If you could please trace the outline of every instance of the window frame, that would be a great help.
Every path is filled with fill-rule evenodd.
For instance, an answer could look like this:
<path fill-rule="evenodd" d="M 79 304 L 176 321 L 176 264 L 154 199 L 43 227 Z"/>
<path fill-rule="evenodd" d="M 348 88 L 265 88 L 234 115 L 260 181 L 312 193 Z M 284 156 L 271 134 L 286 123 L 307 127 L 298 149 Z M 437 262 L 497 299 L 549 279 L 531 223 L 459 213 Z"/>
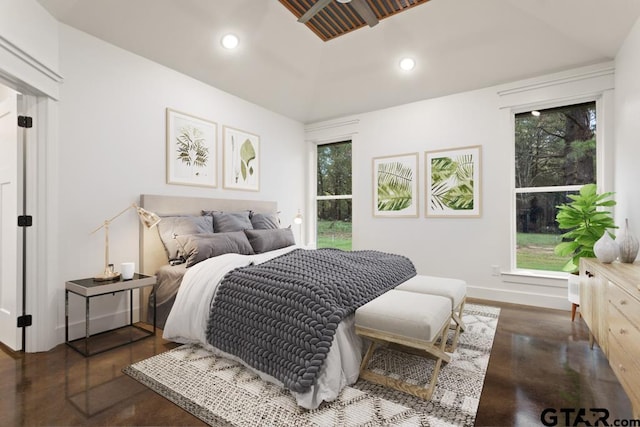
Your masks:
<path fill-rule="evenodd" d="M 524 193 L 540 193 L 557 192 L 578 191 L 584 184 L 576 185 L 533 187 L 516 187 L 515 134 L 515 118 L 517 114 L 525 113 L 535 110 L 542 110 L 590 102 L 595 102 L 596 118 L 596 185 L 599 192 L 604 191 L 605 177 L 608 173 L 605 169 L 605 122 L 607 118 L 604 114 L 603 98 L 602 94 L 588 96 L 572 97 L 552 101 L 533 103 L 511 108 L 510 114 L 511 186 L 511 201 L 510 218 L 511 222 L 510 251 L 510 274 L 521 276 L 548 277 L 553 278 L 566 278 L 569 273 L 557 271 L 517 268 L 517 195 Z"/>
<path fill-rule="evenodd" d="M 312 167 L 310 168 L 313 175 L 310 184 L 310 189 L 313 195 L 311 198 L 311 212 L 313 212 L 312 220 L 310 222 L 309 244 L 314 248 L 317 248 L 318 235 L 317 231 L 318 223 L 318 201 L 329 200 L 352 200 L 352 228 L 354 219 L 353 212 L 353 167 L 354 163 L 353 156 L 353 145 L 354 140 L 352 136 L 344 136 L 338 138 L 312 143 L 311 161 Z M 318 192 L 317 188 L 318 184 L 318 148 L 321 146 L 347 142 L 351 143 L 351 171 L 352 175 L 351 190 L 351 194 L 347 195 L 340 195 L 318 196 Z M 352 238 L 353 240 L 353 231 Z"/>

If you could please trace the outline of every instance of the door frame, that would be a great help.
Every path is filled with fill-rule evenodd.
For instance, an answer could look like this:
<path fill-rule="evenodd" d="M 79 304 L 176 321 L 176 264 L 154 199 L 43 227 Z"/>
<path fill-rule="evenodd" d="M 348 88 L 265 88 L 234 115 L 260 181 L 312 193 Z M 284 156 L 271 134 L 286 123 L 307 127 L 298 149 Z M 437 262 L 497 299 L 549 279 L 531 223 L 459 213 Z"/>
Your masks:
<path fill-rule="evenodd" d="M 30 130 L 27 163 L 27 180 L 29 188 L 27 195 L 28 214 L 33 216 L 33 226 L 27 231 L 27 281 L 26 306 L 27 314 L 33 314 L 33 325 L 26 328 L 25 352 L 47 351 L 63 341 L 63 332 L 58 316 L 63 305 L 63 288 L 60 284 L 58 268 L 58 237 L 55 231 L 58 227 L 57 215 L 58 209 L 58 105 L 59 91 L 63 78 L 54 70 L 44 65 L 24 51 L 0 37 L 0 82 L 20 93 L 29 100 L 26 109 L 18 107 L 19 114 L 32 115 L 34 125 Z M 21 139 L 22 133 L 18 132 Z"/>

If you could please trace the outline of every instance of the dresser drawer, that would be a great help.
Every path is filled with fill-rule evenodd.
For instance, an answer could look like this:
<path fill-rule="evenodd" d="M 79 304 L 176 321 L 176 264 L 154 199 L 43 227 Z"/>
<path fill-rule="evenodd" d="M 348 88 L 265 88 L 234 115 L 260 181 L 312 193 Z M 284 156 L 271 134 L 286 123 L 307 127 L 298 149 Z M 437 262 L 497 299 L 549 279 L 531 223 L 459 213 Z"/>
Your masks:
<path fill-rule="evenodd" d="M 640 355 L 640 331 L 635 325 L 631 324 L 627 318 L 620 311 L 619 307 L 610 302 L 608 309 L 608 326 L 609 338 L 614 337 L 620 346 L 623 347 L 625 352 L 635 355 Z M 640 304 L 638 304 L 637 308 L 640 309 Z"/>
<path fill-rule="evenodd" d="M 640 365 L 637 359 L 637 353 L 631 351 L 627 346 L 629 339 L 625 338 L 625 345 L 618 341 L 620 335 L 616 335 L 610 332 L 609 337 L 609 363 L 621 384 L 625 390 L 632 404 L 635 413 L 639 411 L 640 405 Z"/>
<path fill-rule="evenodd" d="M 608 301 L 614 306 L 632 322 L 636 327 L 640 328 L 640 302 L 617 286 L 611 282 L 608 282 L 607 289 Z"/>

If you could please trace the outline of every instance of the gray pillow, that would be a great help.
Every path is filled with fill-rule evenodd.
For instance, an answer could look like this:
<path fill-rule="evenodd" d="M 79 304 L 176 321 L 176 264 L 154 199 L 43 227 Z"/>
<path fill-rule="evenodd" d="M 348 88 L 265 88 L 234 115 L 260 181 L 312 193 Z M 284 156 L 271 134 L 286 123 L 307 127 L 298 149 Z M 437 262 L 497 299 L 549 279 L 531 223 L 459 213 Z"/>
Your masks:
<path fill-rule="evenodd" d="M 254 252 L 244 232 L 240 231 L 238 232 L 197 234 L 185 236 L 179 236 L 178 239 L 185 249 L 186 267 L 192 266 L 200 262 L 213 257 L 228 253 L 235 253 L 245 255 L 252 255 Z"/>
<path fill-rule="evenodd" d="M 163 243 L 169 260 L 175 259 L 180 257 L 181 249 L 177 243 L 173 235 L 187 235 L 213 232 L 213 221 L 211 217 L 201 216 L 167 216 L 161 218 L 160 222 L 157 226 L 160 237 Z"/>
<path fill-rule="evenodd" d="M 202 211 L 202 215 L 211 215 L 213 219 L 213 229 L 215 233 L 228 232 L 242 231 L 246 229 L 252 229 L 253 227 L 250 218 L 250 211 L 245 211 L 233 212 L 211 211 Z"/>
<path fill-rule="evenodd" d="M 291 228 L 287 228 L 285 229 L 274 229 L 252 230 L 246 230 L 244 231 L 255 253 L 261 253 L 290 246 L 295 244 L 295 240 Z"/>
<path fill-rule="evenodd" d="M 280 223 L 279 218 L 277 213 L 257 213 L 251 212 L 250 220 L 254 229 L 276 229 L 280 228 Z"/>

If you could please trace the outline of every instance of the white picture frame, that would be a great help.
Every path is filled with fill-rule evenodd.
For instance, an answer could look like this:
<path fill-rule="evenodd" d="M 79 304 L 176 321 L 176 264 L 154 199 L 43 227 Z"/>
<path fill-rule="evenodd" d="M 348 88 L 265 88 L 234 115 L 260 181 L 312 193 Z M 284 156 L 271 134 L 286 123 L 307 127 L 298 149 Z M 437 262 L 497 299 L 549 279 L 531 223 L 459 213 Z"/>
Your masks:
<path fill-rule="evenodd" d="M 260 191 L 260 165 L 261 161 L 260 146 L 260 138 L 258 135 L 228 126 L 223 126 L 223 187 L 226 189 L 249 191 Z"/>
<path fill-rule="evenodd" d="M 430 151 L 425 152 L 425 193 L 426 197 L 425 216 L 430 217 L 452 218 L 459 217 L 481 217 L 481 152 L 483 148 L 479 145 Z"/>
<path fill-rule="evenodd" d="M 217 187 L 217 123 L 168 108 L 166 108 L 166 162 L 167 184 L 173 184 L 208 187 L 213 188 Z"/>
<path fill-rule="evenodd" d="M 418 152 L 372 158 L 373 217 L 414 218 L 419 217 L 418 164 Z"/>

